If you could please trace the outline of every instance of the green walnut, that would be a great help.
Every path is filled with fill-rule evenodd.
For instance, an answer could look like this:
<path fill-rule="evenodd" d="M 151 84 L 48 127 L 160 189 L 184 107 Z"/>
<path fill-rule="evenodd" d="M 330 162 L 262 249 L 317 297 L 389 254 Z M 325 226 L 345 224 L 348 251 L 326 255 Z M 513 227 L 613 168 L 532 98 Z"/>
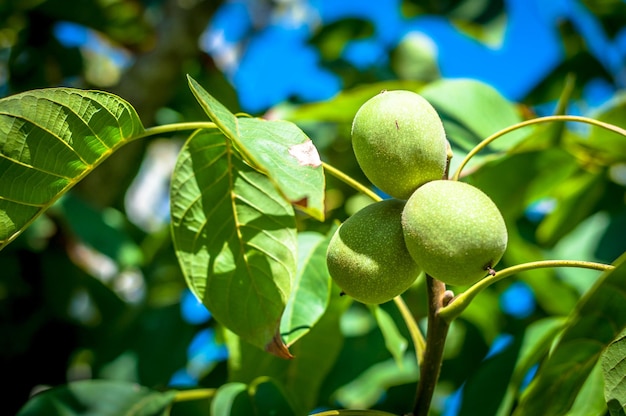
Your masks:
<path fill-rule="evenodd" d="M 493 201 L 483 192 L 474 186 L 458 181 L 439 180 L 430 182 L 418 188 L 406 202 L 401 221 L 406 244 L 409 252 L 413 258 L 427 274 L 450 285 L 470 285 L 491 273 L 503 255 L 507 245 L 507 232 L 505 223 L 499 210 Z"/>
<path fill-rule="evenodd" d="M 421 271 L 408 252 L 405 245 L 400 220 L 405 201 L 389 199 L 365 207 L 347 219 L 337 230 L 330 241 L 327 253 L 327 265 L 331 276 L 344 293 L 363 303 L 370 304 L 378 304 L 386 302 L 405 291 L 414 281 Z"/>
<path fill-rule="evenodd" d="M 442 179 L 447 161 L 447 142 L 443 125 L 435 109 L 420 95 L 410 91 L 396 90 L 382 92 L 365 102 L 356 113 L 352 126 L 352 145 L 357 160 L 363 172 L 373 185 L 394 198 L 408 199 L 416 188 L 429 181 Z"/>

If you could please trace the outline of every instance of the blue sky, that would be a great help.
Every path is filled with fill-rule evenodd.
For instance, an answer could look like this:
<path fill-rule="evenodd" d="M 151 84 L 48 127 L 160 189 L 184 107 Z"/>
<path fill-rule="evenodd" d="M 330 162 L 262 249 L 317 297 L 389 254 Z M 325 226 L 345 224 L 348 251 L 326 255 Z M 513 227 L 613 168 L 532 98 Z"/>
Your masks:
<path fill-rule="evenodd" d="M 559 22 L 569 21 L 582 38 L 590 52 L 613 78 L 613 83 L 594 79 L 587 87 L 587 101 L 592 105 L 599 105 L 614 94 L 616 87 L 623 88 L 626 84 L 626 27 L 610 39 L 594 16 L 579 0 L 504 0 L 507 19 L 499 41 L 482 42 L 469 36 L 443 16 L 426 15 L 406 19 L 400 12 L 400 0 L 381 2 L 365 2 L 358 0 L 293 0 L 273 10 L 257 10 L 259 3 L 249 0 L 229 0 L 219 9 L 200 41 L 201 47 L 212 54 L 235 88 L 244 111 L 258 113 L 292 97 L 304 102 L 328 99 L 345 87 L 339 76 L 321 65 L 320 53 L 308 41 L 322 26 L 349 18 L 368 20 L 375 29 L 370 37 L 352 40 L 346 44 L 341 57 L 360 71 L 386 65 L 390 53 L 408 34 L 417 34 L 432 40 L 434 57 L 443 78 L 474 78 L 492 85 L 510 100 L 519 101 L 564 60 L 565 55 L 558 29 Z M 64 23 L 57 25 L 55 36 L 67 46 L 79 46 L 109 56 L 117 65 L 124 67 L 130 64 L 131 57 L 100 40 L 85 28 L 74 24 Z"/>
<path fill-rule="evenodd" d="M 626 30 L 622 30 L 614 39 L 609 39 L 593 15 L 577 0 L 505 0 L 507 22 L 500 42 L 487 44 L 468 36 L 443 17 L 424 15 L 409 19 L 401 15 L 399 0 L 380 2 L 313 0 L 292 2 L 293 7 L 269 15 L 267 24 L 259 29 L 255 24 L 250 2 L 235 0 L 226 3 L 215 17 L 202 42 L 203 48 L 215 55 L 237 90 L 244 111 L 258 112 L 293 96 L 305 102 L 328 99 L 344 87 L 339 77 L 321 66 L 319 52 L 307 42 L 320 26 L 348 18 L 360 18 L 371 22 L 375 30 L 370 38 L 350 41 L 344 49 L 342 57 L 357 68 L 364 69 L 385 64 L 390 51 L 408 34 L 417 32 L 430 38 L 436 46 L 436 60 L 443 78 L 469 77 L 483 81 L 495 87 L 510 100 L 520 100 L 565 58 L 558 30 L 558 22 L 569 20 L 584 39 L 590 51 L 614 78 L 617 85 L 623 86 L 626 82 L 623 70 L 626 53 Z M 589 87 L 590 99 L 602 101 L 613 93 L 612 85 L 598 81 Z"/>

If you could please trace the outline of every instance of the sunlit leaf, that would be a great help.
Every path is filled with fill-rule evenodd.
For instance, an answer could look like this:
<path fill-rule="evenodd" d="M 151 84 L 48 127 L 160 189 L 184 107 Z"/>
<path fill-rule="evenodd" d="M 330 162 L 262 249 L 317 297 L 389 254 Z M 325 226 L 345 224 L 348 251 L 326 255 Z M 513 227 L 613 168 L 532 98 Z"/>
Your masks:
<path fill-rule="evenodd" d="M 288 106 L 278 107 L 272 110 L 272 115 L 276 118 L 287 119 L 295 122 L 302 121 L 315 121 L 344 123 L 351 124 L 354 116 L 362 104 L 383 90 L 404 90 L 417 91 L 425 84 L 415 81 L 407 81 L 391 80 L 374 83 L 370 83 L 347 90 L 342 91 L 329 100 L 312 103 L 308 103 L 295 107 Z"/>
<path fill-rule="evenodd" d="M 217 390 L 215 395 L 211 402 L 211 416 L 228 415 L 241 415 L 241 416 L 254 414 L 254 410 L 251 399 L 247 390 L 248 386 L 246 384 L 237 382 L 231 382 L 220 386 Z"/>
<path fill-rule="evenodd" d="M 180 152 L 172 179 L 171 196 L 172 232 L 176 252 L 189 287 L 219 322 L 251 343 L 270 350 L 276 339 L 280 318 L 287 301 L 296 270 L 296 234 L 293 208 L 281 196 L 266 176 L 246 164 L 221 132 L 202 130 L 192 135 Z"/>
<path fill-rule="evenodd" d="M 17 237 L 31 222 L 66 192 L 121 146 L 142 133 L 144 129 L 134 109 L 126 101 L 109 93 L 63 88 L 30 91 L 0 99 L 0 171 L 2 175 L 2 185 L 0 189 L 0 249 Z"/>
<path fill-rule="evenodd" d="M 238 382 L 232 382 L 222 385 L 217 391 L 211 403 L 211 416 L 220 416 L 224 415 L 233 416 L 268 415 L 283 415 L 287 416 L 296 414 L 293 410 L 282 388 L 276 381 L 269 377 L 264 376 L 254 380 L 249 384 Z"/>
<path fill-rule="evenodd" d="M 282 318 L 280 330 L 284 341 L 287 345 L 291 345 L 303 336 L 307 334 L 324 313 L 329 302 L 331 283 L 326 264 L 326 251 L 330 237 L 315 232 L 303 232 L 298 234 L 298 268 L 292 291 Z"/>
<path fill-rule="evenodd" d="M 568 323 L 559 341 L 546 361 L 542 364 L 536 377 L 522 397 L 520 404 L 515 411 L 514 415 L 539 414 L 565 414 L 572 406 L 580 390 L 602 354 L 608 346 L 626 326 L 626 258 L 622 257 L 616 263 L 616 269 L 604 272 L 593 287 L 586 293 L 570 316 Z"/>
<path fill-rule="evenodd" d="M 97 416 L 164 416 L 169 414 L 169 406 L 173 403 L 176 391 L 157 392 L 130 382 L 101 380 L 84 380 L 86 381 L 73 382 L 64 386 L 47 390 L 31 398 L 18 414 L 18 416 L 43 415 L 50 416 L 62 416 L 78 414 L 87 414 Z"/>
<path fill-rule="evenodd" d="M 374 405 L 384 394 L 386 390 L 393 386 L 415 382 L 418 378 L 419 372 L 415 358 L 412 354 L 406 354 L 403 358 L 402 364 L 399 368 L 395 360 L 391 359 L 375 364 L 365 371 L 359 376 L 337 390 L 335 394 L 335 398 L 343 407 L 354 408 L 368 408 Z"/>
<path fill-rule="evenodd" d="M 626 408 L 626 379 L 623 374 L 626 374 L 626 333 L 622 333 L 613 343 L 611 343 L 603 355 L 601 361 L 605 384 L 604 396 L 609 409 L 612 415 L 623 415 Z"/>
<path fill-rule="evenodd" d="M 238 118 L 214 98 L 193 79 L 188 76 L 191 89 L 205 111 L 226 137 L 232 141 L 246 160 L 265 173 L 286 199 L 313 217 L 321 221 L 324 219 L 324 198 L 325 182 L 320 157 L 313 143 L 295 124 L 285 121 L 269 121 L 251 118 Z"/>
<path fill-rule="evenodd" d="M 196 81 L 192 77 L 188 75 L 188 82 L 191 90 L 199 103 L 210 118 L 227 137 L 231 138 L 238 137 L 239 133 L 238 121 L 234 114 L 230 112 L 227 108 L 212 96 Z"/>
<path fill-rule="evenodd" d="M 238 146 L 246 151 L 275 184 L 288 200 L 317 220 L 324 221 L 324 199 L 325 179 L 320 157 L 313 143 L 295 124 L 285 121 L 268 121 L 259 119 L 239 118 L 240 134 L 236 139 Z"/>

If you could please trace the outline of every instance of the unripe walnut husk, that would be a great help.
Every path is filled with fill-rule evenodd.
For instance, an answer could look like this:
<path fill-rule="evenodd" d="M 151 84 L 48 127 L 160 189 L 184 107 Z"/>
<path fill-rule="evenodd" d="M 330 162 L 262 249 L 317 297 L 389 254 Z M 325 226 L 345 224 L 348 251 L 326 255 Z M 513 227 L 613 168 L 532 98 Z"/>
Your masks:
<path fill-rule="evenodd" d="M 415 92 L 399 90 L 381 92 L 364 103 L 357 112 L 354 118 L 352 128 L 352 143 L 356 158 L 362 170 L 371 183 L 390 196 L 400 199 L 408 199 L 414 190 L 426 182 L 442 178 L 447 164 L 447 142 L 443 125 L 437 113 L 427 100 Z"/>
<path fill-rule="evenodd" d="M 389 301 L 406 290 L 414 282 L 421 270 L 409 254 L 405 245 L 400 220 L 405 201 L 390 199 L 369 205 L 347 219 L 337 230 L 331 240 L 327 252 L 327 264 L 330 275 L 344 293 L 363 303 L 370 304 L 379 304 Z"/>
<path fill-rule="evenodd" d="M 402 214 L 402 226 L 406 245 L 412 257 L 427 274 L 450 285 L 470 285 L 491 273 L 505 252 L 508 238 L 505 222 L 498 208 L 489 197 L 478 188 L 463 182 L 444 180 L 430 182 L 418 188 L 408 200 Z"/>

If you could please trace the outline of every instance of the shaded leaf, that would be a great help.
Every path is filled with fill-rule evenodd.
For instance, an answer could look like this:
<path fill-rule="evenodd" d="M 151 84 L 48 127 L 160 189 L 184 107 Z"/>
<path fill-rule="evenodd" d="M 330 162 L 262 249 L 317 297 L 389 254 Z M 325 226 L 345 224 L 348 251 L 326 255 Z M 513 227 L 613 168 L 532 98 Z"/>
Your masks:
<path fill-rule="evenodd" d="M 463 399 L 459 415 L 495 414 L 506 394 L 506 389 L 513 373 L 515 364 L 519 355 L 523 337 L 504 334 L 506 345 L 500 350 L 487 356 L 475 372 L 472 373 L 463 387 Z"/>
<path fill-rule="evenodd" d="M 521 117 L 515 105 L 507 100 L 494 88 L 481 82 L 470 79 L 458 79 L 448 80 L 442 79 L 429 84 L 420 92 L 436 109 L 443 119 L 447 134 L 453 145 L 468 151 L 485 138 L 501 130 L 521 121 Z M 524 137 L 526 133 L 517 131 L 510 133 L 505 137 L 491 143 L 487 148 L 498 151 L 510 149 Z"/>
<path fill-rule="evenodd" d="M 280 331 L 284 341 L 287 345 L 291 345 L 310 331 L 326 310 L 329 301 L 331 286 L 331 282 L 326 263 L 326 252 L 329 241 L 332 236 L 333 229 L 328 236 L 313 232 L 303 232 L 298 234 L 298 267 L 291 294 L 281 321 Z"/>
<path fill-rule="evenodd" d="M 130 382 L 101 380 L 85 380 L 50 389 L 33 396 L 19 412 L 18 416 L 44 415 L 49 416 L 65 416 L 69 414 L 87 414 L 97 416 L 156 416 L 169 414 L 169 407 L 173 402 L 177 391 L 157 392 Z"/>
<path fill-rule="evenodd" d="M 547 312 L 553 315 L 564 316 L 568 315 L 575 306 L 579 299 L 580 294 L 567 283 L 563 281 L 554 269 L 546 268 L 542 268 L 523 272 L 518 274 L 517 278 L 522 280 L 530 286 L 540 307 Z M 543 258 L 544 252 L 535 245 L 529 243 L 520 235 L 520 231 L 515 227 L 510 227 L 509 232 L 509 241 L 505 257 L 508 264 L 521 264 L 537 260 Z"/>
<path fill-rule="evenodd" d="M 293 409 L 286 396 L 284 389 L 274 380 L 269 377 L 264 376 L 258 378 L 251 383 L 249 387 L 249 393 L 253 401 L 256 415 L 274 415 L 295 416 L 296 414 Z"/>
<path fill-rule="evenodd" d="M 578 170 L 578 165 L 576 161 L 571 155 L 560 149 L 556 148 L 544 150 L 507 155 L 487 163 L 467 177 L 468 182 L 478 187 L 490 196 L 503 215 L 508 225 L 517 221 L 524 213 L 529 204 L 551 195 L 553 189 L 558 186 Z"/>
<path fill-rule="evenodd" d="M 266 174 L 288 201 L 296 205 L 315 219 L 324 220 L 324 201 L 325 179 L 320 157 L 313 143 L 295 124 L 285 121 L 271 121 L 249 118 L 238 118 L 214 98 L 193 79 L 188 77 L 190 86 L 195 96 L 207 114 L 228 139 L 232 140 L 244 158 Z"/>
<path fill-rule="evenodd" d="M 524 132 L 528 135 L 510 150 L 514 153 L 518 153 L 528 151 L 535 151 L 558 146 L 565 136 L 569 134 L 566 129 L 566 123 L 560 122 L 544 123 L 529 126 L 524 128 Z M 575 87 L 575 76 L 569 73 L 565 80 L 565 84 L 559 98 L 553 113 L 555 115 L 563 115 L 567 113 L 569 103 L 571 102 Z"/>
<path fill-rule="evenodd" d="M 266 176 L 246 164 L 221 132 L 202 130 L 192 135 L 179 154 L 172 181 L 171 195 L 172 232 L 176 252 L 189 287 L 204 304 L 218 321 L 254 345 L 269 349 L 274 346 L 281 315 L 287 302 L 296 270 L 296 234 L 293 208 L 279 194 Z"/>
<path fill-rule="evenodd" d="M 0 249 L 17 237 L 29 224 L 66 192 L 121 146 L 145 131 L 132 106 L 120 98 L 109 93 L 62 88 L 31 91 L 0 99 L 0 171 L 2 175 L 2 186 L 0 190 Z"/>
<path fill-rule="evenodd" d="M 592 159 L 606 166 L 610 165 L 614 163 L 626 161 L 626 137 L 599 127 L 581 124 L 577 124 L 574 131 L 579 134 L 571 134 L 568 138 L 575 148 L 580 148 L 582 155 L 585 159 Z M 626 128 L 626 124 L 624 121 L 624 114 L 626 110 L 626 94 L 618 95 L 603 108 L 601 108 L 597 113 L 590 115 L 595 119 L 624 128 Z"/>
<path fill-rule="evenodd" d="M 538 241 L 544 245 L 551 246 L 555 244 L 565 235 L 596 211 L 599 199 L 603 196 L 606 185 L 604 174 L 581 171 L 562 181 L 552 192 L 552 196 L 556 202 L 556 206 L 553 212 L 549 213 L 539 226 L 536 233 Z"/>
<path fill-rule="evenodd" d="M 289 396 L 294 402 L 293 406 L 300 414 L 308 411 L 318 403 L 320 389 L 330 370 L 335 363 L 344 341 L 339 326 L 339 320 L 344 311 L 351 301 L 339 295 L 339 289 L 333 286 L 332 297 L 324 314 L 308 334 L 289 348 L 295 357 L 288 361 L 279 359 L 249 345 L 230 332 L 225 332 L 230 359 L 228 363 L 230 380 L 246 383 L 250 383 L 260 376 L 268 376 L 273 378 L 285 388 Z M 320 360 L 320 354 L 325 358 Z"/>
<path fill-rule="evenodd" d="M 539 320 L 529 325 L 524 332 L 521 346 L 510 381 L 507 388 L 507 392 L 498 410 L 497 415 L 501 416 L 510 415 L 514 403 L 518 398 L 520 391 L 531 368 L 543 359 L 547 354 L 555 338 L 561 331 L 566 322 L 564 318 L 559 317 L 555 318 L 550 317 Z"/>
<path fill-rule="evenodd" d="M 401 334 L 395 322 L 388 312 L 387 312 L 378 305 L 372 305 L 370 307 L 382 333 L 385 341 L 385 345 L 399 367 L 403 364 L 404 355 L 408 347 L 408 341 Z"/>
<path fill-rule="evenodd" d="M 567 416 L 605 416 L 607 413 L 607 404 L 604 399 L 604 382 L 601 365 L 598 361 L 580 390 L 573 404 L 571 409 L 567 412 Z"/>
<path fill-rule="evenodd" d="M 614 342 L 612 342 L 604 353 L 601 360 L 602 370 L 605 382 L 604 396 L 611 415 L 624 415 L 626 407 L 626 379 L 623 374 L 626 374 L 626 333 L 622 333 Z"/>
<path fill-rule="evenodd" d="M 546 361 L 542 364 L 536 377 L 522 397 L 519 407 L 515 411 L 515 415 L 534 414 L 565 414 L 572 406 L 577 395 L 605 349 L 626 326 L 626 257 L 622 257 L 616 261 L 616 268 L 601 275 L 595 285 L 586 293 L 570 316 L 568 323 L 559 341 Z"/>

